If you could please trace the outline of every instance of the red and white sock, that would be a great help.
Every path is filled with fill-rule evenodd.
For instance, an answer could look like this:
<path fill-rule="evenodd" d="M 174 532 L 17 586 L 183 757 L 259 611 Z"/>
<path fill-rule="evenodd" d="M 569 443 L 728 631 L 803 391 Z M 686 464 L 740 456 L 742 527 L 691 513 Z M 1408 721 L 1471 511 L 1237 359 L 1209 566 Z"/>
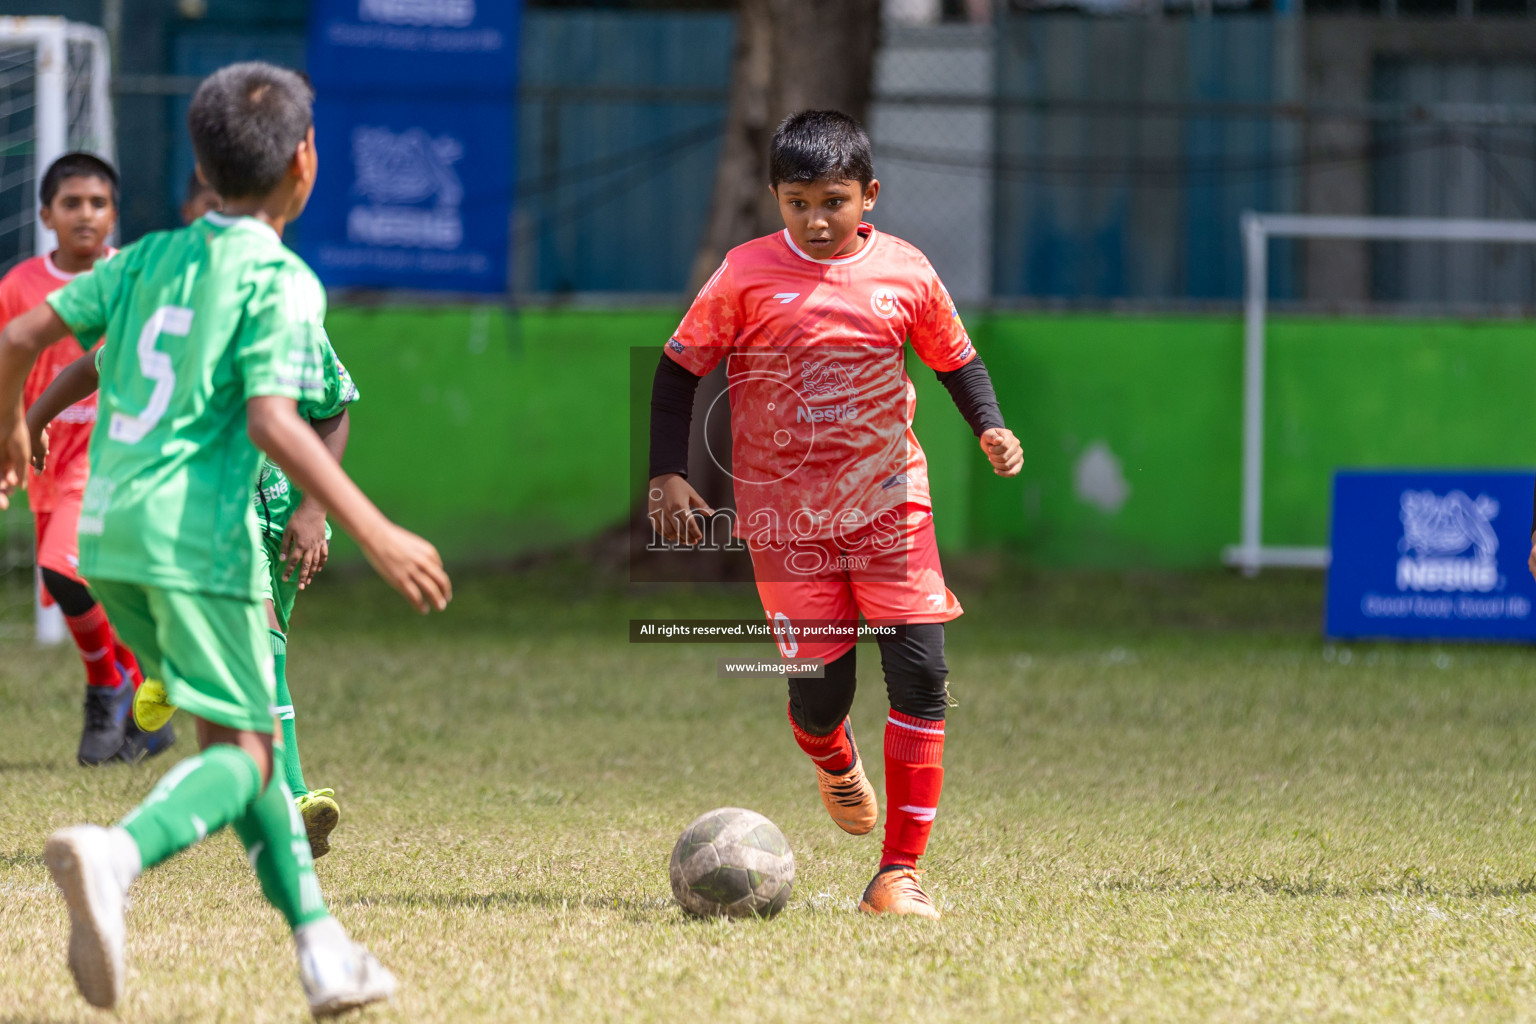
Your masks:
<path fill-rule="evenodd" d="M 916 718 L 891 709 L 887 722 L 884 741 L 887 811 L 881 867 L 895 864 L 913 866 L 925 851 L 941 795 L 943 778 L 944 722 Z"/>
<path fill-rule="evenodd" d="M 87 612 L 78 616 L 67 616 L 66 621 L 86 668 L 88 686 L 117 686 L 121 680 L 116 664 L 116 639 L 101 604 L 96 604 Z"/>
<path fill-rule="evenodd" d="M 790 721 L 796 741 L 804 752 L 823 770 L 836 774 L 844 772 L 851 768 L 854 762 L 854 750 L 844 724 L 840 724 L 832 733 L 825 736 L 815 736 L 803 730 L 790 713 Z"/>

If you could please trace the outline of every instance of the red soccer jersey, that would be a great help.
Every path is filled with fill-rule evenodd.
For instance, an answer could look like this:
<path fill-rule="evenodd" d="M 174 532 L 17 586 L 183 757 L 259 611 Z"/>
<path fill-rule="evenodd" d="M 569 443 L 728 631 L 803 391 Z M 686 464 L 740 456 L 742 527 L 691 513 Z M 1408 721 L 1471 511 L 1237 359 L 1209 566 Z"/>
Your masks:
<path fill-rule="evenodd" d="M 40 474 L 28 469 L 29 506 L 36 513 L 52 513 L 60 494 L 75 488 L 83 488 L 88 472 L 87 448 L 97 415 L 97 400 L 95 394 L 64 411 L 50 427 L 47 469 Z M 58 269 L 50 256 L 37 256 L 19 263 L 0 281 L 0 327 L 43 302 L 46 296 L 77 276 Z M 24 385 L 23 404 L 30 407 L 64 367 L 85 353 L 74 337 L 66 337 L 53 344 L 40 355 Z"/>
<path fill-rule="evenodd" d="M 858 531 L 880 511 L 908 504 L 931 508 L 925 456 L 911 429 L 916 394 L 905 373 L 904 346 L 908 338 L 924 364 L 939 372 L 956 370 L 976 355 L 951 299 L 928 260 L 911 244 L 861 223 L 864 246 L 850 257 L 817 260 L 797 248 L 786 230 L 734 248 L 696 298 L 665 350 L 671 358 L 700 377 L 727 358 L 732 438 L 732 466 L 742 536 L 828 538 Z"/>

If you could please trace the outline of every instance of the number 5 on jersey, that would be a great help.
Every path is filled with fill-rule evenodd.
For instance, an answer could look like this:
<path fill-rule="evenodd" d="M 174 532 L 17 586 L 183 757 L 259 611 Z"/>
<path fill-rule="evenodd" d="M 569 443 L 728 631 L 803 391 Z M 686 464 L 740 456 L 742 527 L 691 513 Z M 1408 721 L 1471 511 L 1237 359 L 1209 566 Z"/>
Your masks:
<path fill-rule="evenodd" d="M 109 425 L 109 435 L 112 440 L 130 444 L 137 444 L 151 431 L 167 411 L 174 390 L 176 378 L 170 356 L 157 350 L 155 346 L 161 334 L 185 338 L 190 332 L 195 311 L 187 307 L 163 306 L 156 310 L 145 324 L 138 339 L 137 348 L 140 370 L 145 378 L 155 383 L 148 405 L 139 415 L 114 412 Z"/>

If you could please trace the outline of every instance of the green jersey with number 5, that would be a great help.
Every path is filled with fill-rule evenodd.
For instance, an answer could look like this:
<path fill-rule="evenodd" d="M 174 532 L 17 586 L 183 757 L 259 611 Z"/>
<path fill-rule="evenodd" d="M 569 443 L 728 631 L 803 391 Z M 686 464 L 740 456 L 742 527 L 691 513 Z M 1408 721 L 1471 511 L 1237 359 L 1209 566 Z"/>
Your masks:
<path fill-rule="evenodd" d="M 99 418 L 90 446 L 91 473 L 79 519 L 80 571 L 85 578 L 137 583 L 169 589 L 257 599 L 261 592 L 255 555 L 259 535 L 250 500 L 262 456 L 247 437 L 246 401 L 262 395 L 314 401 L 324 398 L 324 291 L 314 274 L 263 221 L 209 214 L 184 229 L 148 235 L 48 297 L 49 303 L 85 347 L 107 336 L 96 358 L 100 373 Z"/>

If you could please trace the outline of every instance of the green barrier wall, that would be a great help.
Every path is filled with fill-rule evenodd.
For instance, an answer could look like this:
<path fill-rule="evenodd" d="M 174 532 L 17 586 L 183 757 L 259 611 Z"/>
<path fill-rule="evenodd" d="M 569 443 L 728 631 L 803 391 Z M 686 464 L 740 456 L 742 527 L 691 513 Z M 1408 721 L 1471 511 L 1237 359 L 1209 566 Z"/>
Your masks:
<path fill-rule="evenodd" d="M 1238 319 L 1075 316 L 994 316 L 976 330 L 1008 418 L 1025 442 L 1029 463 L 1017 488 L 972 475 L 968 545 L 1014 542 L 1040 564 L 1188 566 L 1218 565 L 1221 547 L 1239 538 L 1242 340 Z M 1530 324 L 1504 321 L 1432 322 L 1280 318 L 1268 327 L 1264 522 L 1267 544 L 1326 545 L 1332 471 L 1340 466 L 1509 467 L 1536 463 L 1536 430 L 1529 396 L 1536 381 L 1536 349 Z M 1121 462 L 1129 493 L 1121 509 L 1110 513 L 1077 497 L 1073 469 L 1092 443 L 1103 442 Z"/>
<path fill-rule="evenodd" d="M 1238 536 L 1242 332 L 1237 318 L 997 314 L 967 320 L 994 377 L 1007 419 L 1025 443 L 1027 462 L 1020 479 L 993 478 L 974 440 L 931 373 L 914 366 L 919 398 L 917 433 L 929 455 L 940 540 L 950 550 L 1008 546 L 1041 565 L 1210 567 Z M 364 393 L 355 415 L 348 468 L 391 515 L 434 539 L 449 557 L 504 556 L 577 539 L 622 519 L 631 500 L 631 349 L 659 346 L 676 324 L 677 313 L 534 311 L 513 317 L 496 309 L 337 308 L 327 322 L 334 341 Z M 1536 462 L 1536 432 L 1528 396 L 1536 380 L 1536 349 L 1528 323 L 1281 319 L 1271 324 L 1267 420 L 1266 541 L 1279 544 L 1326 543 L 1330 473 L 1336 466 L 1518 466 Z M 1127 491 L 1118 509 L 1083 500 L 1073 479 L 1085 452 L 1097 445 L 1119 469 Z"/>
<path fill-rule="evenodd" d="M 391 517 L 431 538 L 448 558 L 505 556 L 576 540 L 623 519 L 630 499 L 629 384 L 631 346 L 652 341 L 658 347 L 678 322 L 673 313 L 528 313 L 513 317 L 498 309 L 341 309 L 331 311 L 326 328 L 363 395 L 355 407 L 346 468 Z"/>

